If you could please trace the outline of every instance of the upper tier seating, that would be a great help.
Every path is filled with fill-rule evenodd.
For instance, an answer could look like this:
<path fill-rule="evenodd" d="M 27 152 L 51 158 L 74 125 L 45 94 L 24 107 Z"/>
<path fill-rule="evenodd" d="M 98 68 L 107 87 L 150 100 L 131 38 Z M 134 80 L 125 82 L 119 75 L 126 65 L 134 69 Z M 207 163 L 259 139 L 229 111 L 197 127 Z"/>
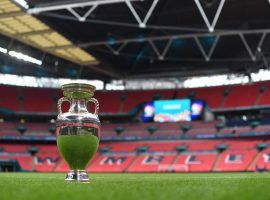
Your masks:
<path fill-rule="evenodd" d="M 1 86 L 0 89 L 0 108 L 5 108 L 9 109 L 13 111 L 18 111 L 20 110 L 19 97 L 20 89 L 17 87 L 5 87 Z"/>
<path fill-rule="evenodd" d="M 100 112 L 109 113 L 128 112 L 141 103 L 151 101 L 155 98 L 161 99 L 182 98 L 188 98 L 192 93 L 194 98 L 205 100 L 211 108 L 231 108 L 247 106 L 262 105 L 270 105 L 270 82 L 262 82 L 246 85 L 237 85 L 225 86 L 202 88 L 167 90 L 127 91 L 96 91 L 94 97 L 98 99 L 100 103 Z M 14 111 L 37 112 L 57 112 L 56 105 L 56 100 L 62 96 L 62 93 L 60 89 L 25 88 L 1 86 L 0 89 L 0 108 L 6 108 Z M 266 88 L 265 92 L 260 93 L 259 91 L 263 84 Z M 224 97 L 224 91 L 228 90 L 228 96 Z"/>
<path fill-rule="evenodd" d="M 201 88 L 195 89 L 196 96 L 195 97 L 195 98 L 205 100 L 210 107 L 211 108 L 220 108 L 222 101 L 224 97 L 224 90 L 227 88 L 223 86 L 219 87 L 203 88 Z"/>
<path fill-rule="evenodd" d="M 230 89 L 230 91 L 228 96 L 226 99 L 224 106 L 224 108 L 230 108 L 241 107 L 250 106 L 254 105 L 259 93 L 260 84 L 256 83 L 258 84 L 239 86 L 241 85 L 232 86 Z"/>
<path fill-rule="evenodd" d="M 126 95 L 126 99 L 124 103 L 123 110 L 124 112 L 128 112 L 129 111 L 139 104 L 143 102 L 149 102 L 153 101 L 154 96 L 158 94 L 160 95 L 160 98 L 165 99 L 169 99 L 173 97 L 174 93 L 174 91 L 172 90 L 151 90 L 147 91 L 127 91 L 125 95 Z"/>
<path fill-rule="evenodd" d="M 258 105 L 270 105 L 270 82 L 264 82 L 266 83 L 262 84 L 266 86 L 266 90 L 262 93 L 261 98 L 259 100 Z"/>
<path fill-rule="evenodd" d="M 100 112 L 107 113 L 116 113 L 120 111 L 121 97 L 121 92 L 115 91 L 107 91 L 105 92 L 101 91 L 97 91 L 96 93 L 95 91 L 95 96 L 94 96 L 99 102 L 101 106 L 100 107 Z"/>
<path fill-rule="evenodd" d="M 53 101 L 53 97 L 56 91 L 51 89 L 30 88 L 29 88 L 25 88 L 23 92 L 24 96 L 24 111 L 27 112 L 56 112 L 56 106 L 54 106 Z"/>

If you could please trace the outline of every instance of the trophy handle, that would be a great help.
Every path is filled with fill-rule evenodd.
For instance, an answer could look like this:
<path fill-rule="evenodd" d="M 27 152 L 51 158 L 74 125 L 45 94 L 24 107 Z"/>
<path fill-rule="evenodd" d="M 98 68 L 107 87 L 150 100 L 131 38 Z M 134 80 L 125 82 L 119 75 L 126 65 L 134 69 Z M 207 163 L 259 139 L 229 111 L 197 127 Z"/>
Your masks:
<path fill-rule="evenodd" d="M 90 99 L 86 102 L 88 103 L 89 102 L 93 102 L 95 104 L 95 108 L 94 115 L 98 115 L 99 109 L 99 103 L 97 99 L 93 98 Z"/>
<path fill-rule="evenodd" d="M 59 99 L 58 102 L 58 110 L 59 114 L 62 114 L 62 108 L 61 110 L 62 104 L 63 102 L 68 101 L 71 105 L 71 101 L 67 98 L 65 97 L 63 97 Z"/>

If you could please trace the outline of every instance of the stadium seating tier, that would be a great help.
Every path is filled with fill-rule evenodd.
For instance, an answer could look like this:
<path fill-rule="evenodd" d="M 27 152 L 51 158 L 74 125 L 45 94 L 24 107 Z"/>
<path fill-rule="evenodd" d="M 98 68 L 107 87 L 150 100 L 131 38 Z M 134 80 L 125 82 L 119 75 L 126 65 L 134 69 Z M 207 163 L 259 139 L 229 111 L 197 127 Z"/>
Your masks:
<path fill-rule="evenodd" d="M 132 142 L 108 142 L 100 144 L 101 148 L 109 147 L 109 151 L 104 153 L 97 153 L 88 165 L 87 170 L 91 172 L 201 172 L 220 171 L 224 172 L 229 171 L 245 171 L 270 170 L 270 148 L 260 151 L 257 150 L 257 145 L 261 143 L 270 143 L 270 141 L 234 140 L 203 140 L 199 141 L 195 140 L 180 140 L 178 141 L 154 141 Z M 32 156 L 28 152 L 29 145 L 11 144 L 0 144 L 4 151 L 0 153 L 0 160 L 17 160 L 23 170 L 45 172 L 65 172 L 69 170 L 68 166 L 57 150 L 55 145 L 36 144 L 35 146 L 39 149 L 38 153 Z M 216 147 L 225 143 L 228 147 L 221 153 Z M 187 149 L 177 150 L 176 146 L 186 146 Z M 144 152 L 139 151 L 138 147 L 148 147 Z"/>
<path fill-rule="evenodd" d="M 245 85 L 239 85 L 223 86 L 200 88 L 169 90 L 156 90 L 136 91 L 132 90 L 126 91 L 95 91 L 95 97 L 100 101 L 101 107 L 101 112 L 108 113 L 129 112 L 138 105 L 144 102 L 148 102 L 154 99 L 163 99 L 186 98 L 193 96 L 193 98 L 205 100 L 205 101 L 210 107 L 215 109 L 222 108 L 249 107 L 257 105 L 270 105 L 270 95 L 269 91 L 270 85 L 270 81 L 266 82 L 262 82 Z M 5 108 L 15 112 L 19 111 L 28 112 L 57 112 L 55 101 L 63 95 L 60 89 L 47 89 L 27 88 L 4 86 L 0 87 L 0 108 Z M 266 90 L 260 94 L 260 91 L 261 86 L 265 86 Z M 226 89 L 228 92 L 228 96 L 223 96 Z M 67 105 L 63 107 L 69 107 Z"/>

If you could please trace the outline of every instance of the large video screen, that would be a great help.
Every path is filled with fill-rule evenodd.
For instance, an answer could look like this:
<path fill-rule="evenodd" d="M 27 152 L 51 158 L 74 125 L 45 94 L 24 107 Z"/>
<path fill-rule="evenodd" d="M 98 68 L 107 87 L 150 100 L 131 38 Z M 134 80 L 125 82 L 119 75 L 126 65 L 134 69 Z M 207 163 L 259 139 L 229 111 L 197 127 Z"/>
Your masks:
<path fill-rule="evenodd" d="M 157 122 L 172 122 L 187 121 L 191 121 L 191 111 L 190 113 L 191 105 L 191 101 L 188 99 L 182 99 L 180 100 L 164 100 L 154 101 L 154 121 Z"/>

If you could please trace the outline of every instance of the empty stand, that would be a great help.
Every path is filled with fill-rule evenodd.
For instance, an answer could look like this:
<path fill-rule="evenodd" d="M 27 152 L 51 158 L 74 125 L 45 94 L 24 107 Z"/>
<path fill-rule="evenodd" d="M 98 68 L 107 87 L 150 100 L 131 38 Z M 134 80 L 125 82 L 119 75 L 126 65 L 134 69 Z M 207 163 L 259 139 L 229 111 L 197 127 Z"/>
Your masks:
<path fill-rule="evenodd" d="M 152 155 L 141 155 L 136 158 L 127 170 L 127 172 L 157 172 L 161 171 L 172 164 L 176 156 L 177 155 L 160 155 L 154 154 Z"/>
<path fill-rule="evenodd" d="M 212 108 L 219 108 L 221 106 L 222 100 L 224 97 L 224 90 L 227 88 L 223 87 L 213 87 L 209 88 L 199 88 L 195 90 L 197 100 L 198 99 L 206 100 L 204 101 Z"/>
<path fill-rule="evenodd" d="M 176 141 L 164 141 L 120 142 L 111 142 L 101 143 L 100 148 L 109 147 L 105 154 L 97 153 L 88 165 L 87 170 L 91 172 L 172 172 L 198 172 L 221 171 L 247 171 L 268 170 L 270 167 L 270 148 L 266 149 L 260 152 L 257 151 L 257 144 L 264 143 L 270 143 L 269 141 L 254 140 L 178 140 Z M 34 145 L 11 144 L 0 144 L 3 152 L 0 152 L 0 159 L 16 159 L 23 170 L 45 172 L 66 172 L 70 169 L 67 164 L 61 157 L 57 149 L 56 145 L 38 144 L 35 145 L 39 150 L 37 154 L 32 157 L 28 152 L 28 148 Z M 216 150 L 216 145 L 226 144 L 227 149 L 220 153 Z M 138 151 L 138 147 L 146 147 L 144 152 Z M 179 146 L 187 147 L 179 151 L 175 148 Z"/>
<path fill-rule="evenodd" d="M 215 147 L 219 144 L 221 144 L 221 141 L 219 140 L 212 140 L 202 141 L 198 141 L 194 140 L 196 141 L 191 141 L 185 142 L 185 145 L 188 147 L 188 151 L 211 151 L 215 150 Z"/>
<path fill-rule="evenodd" d="M 179 156 L 172 167 L 173 171 L 178 172 L 210 172 L 212 169 L 215 162 L 217 158 L 218 153 L 205 153 L 198 152 L 194 153 L 187 153 Z"/>
<path fill-rule="evenodd" d="M 121 92 L 113 91 L 100 92 L 102 91 L 98 92 L 95 92 L 95 96 L 94 96 L 99 102 L 101 106 L 100 107 L 100 112 L 116 113 L 119 112 L 121 99 Z"/>
<path fill-rule="evenodd" d="M 56 109 L 53 109 L 53 100 L 54 90 L 50 89 L 31 88 L 26 88 L 28 89 L 24 89 L 24 111 L 27 112 L 54 112 L 52 111 Z"/>
<path fill-rule="evenodd" d="M 152 101 L 154 98 L 161 99 L 186 98 L 193 93 L 195 98 L 205 100 L 211 108 L 220 108 L 223 103 L 223 108 L 230 108 L 260 105 L 270 105 L 270 95 L 269 90 L 270 86 L 270 82 L 265 82 L 266 89 L 263 93 L 259 94 L 259 90 L 262 84 L 263 83 L 259 83 L 244 85 L 233 85 L 229 87 L 229 93 L 224 102 L 224 92 L 228 86 L 223 86 L 203 88 L 198 88 L 175 90 L 164 90 L 128 91 L 97 91 L 95 94 L 95 98 L 97 98 L 102 106 L 100 108 L 100 112 L 109 113 L 128 112 L 141 103 Z M 23 88 L 2 86 L 0 89 L 0 108 L 6 108 L 14 111 L 37 112 L 57 112 L 55 100 L 59 99 L 62 95 L 62 91 L 58 89 Z M 64 110 L 67 110 L 68 105 L 64 105 Z"/>
<path fill-rule="evenodd" d="M 25 124 L 27 127 L 27 132 L 26 130 L 25 135 L 51 135 L 51 134 L 48 129 L 53 125 L 55 124 L 45 123 L 27 123 Z"/>
<path fill-rule="evenodd" d="M 32 157 L 28 154 L 3 154 L 5 155 L 0 154 L 0 160 L 4 159 L 4 160 L 8 159 L 13 160 L 17 160 L 19 164 L 23 171 L 24 170 L 29 171 L 33 171 L 33 161 Z"/>
<path fill-rule="evenodd" d="M 264 85 L 265 83 L 266 90 L 262 93 L 258 103 L 258 105 L 270 105 L 270 82 L 265 82 Z"/>
<path fill-rule="evenodd" d="M 269 171 L 270 169 L 270 148 L 264 150 L 258 154 L 258 158 L 255 160 L 254 161 L 248 170 L 249 171 L 257 171 L 255 170 L 262 171 Z"/>
<path fill-rule="evenodd" d="M 144 143 L 142 142 L 123 142 L 119 143 L 112 143 L 108 146 L 110 146 L 110 151 L 113 152 L 135 152 L 138 147 L 140 146 L 144 146 Z"/>
<path fill-rule="evenodd" d="M 157 95 L 162 99 L 171 99 L 174 95 L 174 91 L 172 90 L 149 90 L 145 91 L 130 91 L 126 92 L 126 99 L 124 103 L 123 110 L 124 112 L 128 112 L 129 111 L 139 104 L 143 102 L 148 102 L 153 101 L 154 98 L 156 94 Z"/>
<path fill-rule="evenodd" d="M 254 106 L 256 100 L 259 94 L 259 92 L 260 84 L 255 84 L 251 85 L 251 84 L 249 85 L 242 85 L 244 86 L 238 85 L 232 86 L 230 89 L 230 93 L 226 100 L 224 104 L 224 108 L 244 107 L 247 106 Z"/>
<path fill-rule="evenodd" d="M 93 164 L 88 167 L 87 170 L 91 172 L 124 172 L 126 169 L 132 162 L 136 157 L 135 155 L 100 155 L 93 163 Z"/>
<path fill-rule="evenodd" d="M 235 150 L 239 150 L 246 149 L 244 150 L 252 149 L 250 150 L 255 149 L 256 149 L 256 145 L 261 142 L 259 141 L 254 140 L 250 141 L 226 141 L 225 144 L 227 144 L 229 148 L 230 149 Z"/>
<path fill-rule="evenodd" d="M 17 129 L 18 123 L 8 122 L 0 122 L 0 136 L 18 136 L 20 135 Z"/>
<path fill-rule="evenodd" d="M 30 147 L 30 145 L 20 144 L 13 145 L 11 144 L 0 144 L 0 145 L 4 150 L 5 152 L 14 153 L 23 152 L 27 152 L 29 147 Z"/>
<path fill-rule="evenodd" d="M 160 152 L 175 151 L 175 148 L 178 146 L 184 145 L 186 143 L 183 141 L 172 142 L 170 141 L 165 143 L 161 141 L 156 141 L 154 142 L 149 142 L 147 143 L 148 149 L 148 151 L 153 152 Z"/>
<path fill-rule="evenodd" d="M 209 122 L 195 121 L 193 122 L 169 123 L 159 124 L 161 123 L 148 123 L 144 124 L 140 123 L 113 124 L 103 124 L 102 127 L 101 137 L 104 139 L 121 138 L 132 138 L 141 139 L 141 140 L 150 138 L 155 139 L 172 139 L 182 137 L 193 139 L 196 138 L 212 138 L 218 135 L 221 136 L 238 136 L 255 133 L 270 134 L 270 125 L 260 125 L 253 129 L 249 125 L 245 126 L 224 127 L 220 130 L 216 130 L 216 125 L 220 121 Z M 24 135 L 35 136 L 51 136 L 52 134 L 49 130 L 50 126 L 55 126 L 55 124 L 47 123 L 29 123 L 27 122 L 23 124 L 27 128 Z M 0 136 L 19 136 L 20 134 L 17 128 L 20 123 L 14 122 L 0 122 Z M 115 130 L 119 126 L 124 128 L 123 132 L 118 136 Z M 151 126 L 156 126 L 157 130 L 152 134 L 149 133 L 148 128 Z M 185 134 L 181 128 L 183 125 L 187 125 L 191 127 Z"/>
<path fill-rule="evenodd" d="M 4 108 L 9 109 L 13 111 L 19 111 L 19 88 L 15 87 L 9 87 L 1 86 L 0 89 L 0 108 Z"/>
<path fill-rule="evenodd" d="M 57 152 L 38 152 L 34 159 L 35 167 L 35 171 L 42 172 L 52 172 L 57 165 L 60 161 L 60 154 Z"/>
<path fill-rule="evenodd" d="M 215 169 L 213 170 L 216 171 L 223 171 L 221 172 L 230 171 L 246 171 L 249 165 L 255 157 L 257 153 L 257 151 L 253 149 L 251 150 L 227 150 L 223 152 L 218 163 L 217 164 Z"/>
<path fill-rule="evenodd" d="M 69 170 L 68 164 L 62 159 L 61 159 L 58 164 L 54 169 L 55 172 L 68 172 Z"/>

